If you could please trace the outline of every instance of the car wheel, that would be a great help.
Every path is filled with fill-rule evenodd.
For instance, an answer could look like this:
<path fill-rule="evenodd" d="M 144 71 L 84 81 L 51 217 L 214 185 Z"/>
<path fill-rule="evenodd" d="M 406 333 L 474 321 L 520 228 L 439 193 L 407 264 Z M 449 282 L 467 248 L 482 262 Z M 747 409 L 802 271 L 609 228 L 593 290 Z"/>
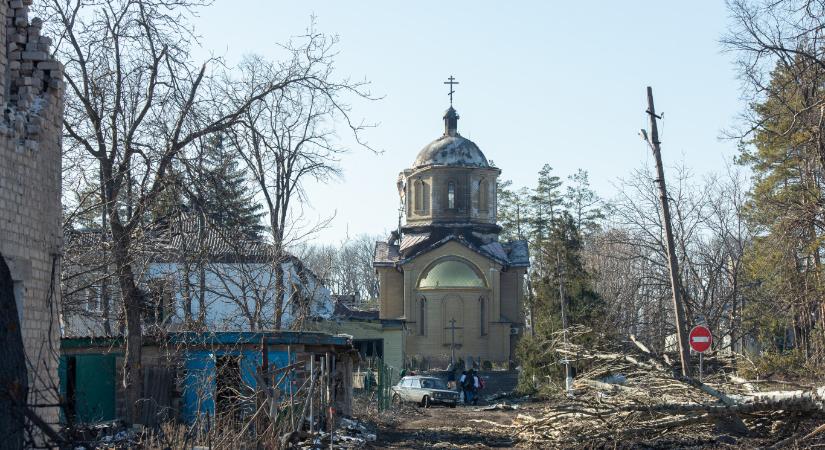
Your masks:
<path fill-rule="evenodd" d="M 425 396 L 422 398 L 421 405 L 421 406 L 425 408 L 429 408 L 431 405 L 429 396 Z"/>
<path fill-rule="evenodd" d="M 396 393 L 396 394 L 393 395 L 391 400 L 393 405 L 400 405 L 401 401 L 400 395 Z"/>
<path fill-rule="evenodd" d="M 449 408 L 456 408 L 456 403 L 454 402 L 455 403 L 450 403 L 448 404 Z"/>

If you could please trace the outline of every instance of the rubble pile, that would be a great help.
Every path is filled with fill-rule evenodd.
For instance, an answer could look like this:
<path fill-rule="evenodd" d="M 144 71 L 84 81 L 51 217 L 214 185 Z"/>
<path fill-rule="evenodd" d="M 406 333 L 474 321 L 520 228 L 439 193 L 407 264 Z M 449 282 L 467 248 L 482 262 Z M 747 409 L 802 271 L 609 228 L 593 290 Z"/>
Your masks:
<path fill-rule="evenodd" d="M 368 442 L 372 442 L 377 439 L 376 433 L 369 431 L 367 427 L 361 423 L 355 420 L 346 418 L 341 418 L 338 426 L 332 434 L 321 431 L 314 433 L 300 433 L 291 444 L 290 448 L 305 450 L 326 449 L 357 449 L 364 448 Z M 332 446 L 329 445 L 331 440 Z"/>
<path fill-rule="evenodd" d="M 682 376 L 677 364 L 665 357 L 655 354 L 632 337 L 619 348 L 585 348 L 572 344 L 561 345 L 551 350 L 589 368 L 575 378 L 573 395 L 549 402 L 539 414 L 518 414 L 511 425 L 491 424 L 507 429 L 517 439 L 532 446 L 601 446 L 632 442 L 659 448 L 704 445 L 741 445 L 745 442 L 781 446 L 801 443 L 810 444 L 815 437 L 825 437 L 825 425 L 812 428 L 810 424 L 821 424 L 825 414 L 825 387 L 803 386 L 794 390 L 765 391 L 759 388 L 766 383 L 749 382 L 736 376 L 721 360 L 711 361 L 719 370 L 700 382 L 698 378 Z"/>

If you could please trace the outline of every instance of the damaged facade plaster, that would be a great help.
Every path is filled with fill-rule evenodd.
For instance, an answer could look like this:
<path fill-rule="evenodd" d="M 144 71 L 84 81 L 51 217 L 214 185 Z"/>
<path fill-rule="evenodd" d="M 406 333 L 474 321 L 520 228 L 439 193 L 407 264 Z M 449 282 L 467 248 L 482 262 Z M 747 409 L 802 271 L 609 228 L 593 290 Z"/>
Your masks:
<path fill-rule="evenodd" d="M 61 143 L 63 104 L 63 78 L 62 65 L 50 56 L 51 39 L 41 35 L 42 20 L 28 17 L 31 0 L 0 1 L 0 13 L 4 18 L 0 49 L 0 94 L 4 107 L 0 125 L 0 255 L 10 267 L 15 299 L 20 316 L 29 374 L 29 404 L 52 405 L 57 403 L 57 365 L 59 349 L 59 267 L 62 250 L 61 201 Z M 35 410 L 48 424 L 58 423 L 58 408 L 52 407 L 39 407 Z"/>

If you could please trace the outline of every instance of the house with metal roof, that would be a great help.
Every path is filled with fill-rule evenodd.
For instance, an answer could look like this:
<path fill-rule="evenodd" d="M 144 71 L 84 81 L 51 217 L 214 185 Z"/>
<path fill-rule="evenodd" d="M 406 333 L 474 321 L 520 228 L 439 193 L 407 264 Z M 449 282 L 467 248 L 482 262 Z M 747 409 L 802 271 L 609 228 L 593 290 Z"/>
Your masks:
<path fill-rule="evenodd" d="M 282 310 L 282 329 L 298 328 L 305 321 L 315 317 L 329 317 L 334 307 L 330 292 L 321 279 L 302 263 L 300 259 L 288 253 L 276 254 L 273 246 L 262 240 L 252 240 L 208 223 L 202 224 L 195 218 L 184 214 L 167 220 L 147 231 L 141 240 L 140 259 L 134 265 L 145 299 L 145 331 L 150 334 L 153 329 L 168 331 L 188 330 L 251 331 L 275 328 L 276 310 Z M 121 320 L 120 297 L 106 235 L 98 230 L 66 230 L 66 257 L 63 265 L 62 286 L 64 297 L 61 318 L 62 336 L 114 336 L 120 334 Z M 279 273 L 283 287 L 280 305 L 278 301 Z"/>

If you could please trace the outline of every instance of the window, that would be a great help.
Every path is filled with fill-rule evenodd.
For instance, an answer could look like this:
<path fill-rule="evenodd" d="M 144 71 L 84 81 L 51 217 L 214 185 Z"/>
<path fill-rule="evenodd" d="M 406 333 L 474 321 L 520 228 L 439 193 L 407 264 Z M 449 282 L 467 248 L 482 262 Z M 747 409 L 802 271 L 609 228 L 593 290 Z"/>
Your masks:
<path fill-rule="evenodd" d="M 364 340 L 353 340 L 353 345 L 358 351 L 362 358 L 362 359 L 367 360 L 374 357 L 383 358 L 383 339 L 368 339 Z"/>
<path fill-rule="evenodd" d="M 410 387 L 415 388 L 420 388 L 420 383 L 419 379 L 411 379 L 410 382 Z"/>
<path fill-rule="evenodd" d="M 455 207 L 455 183 L 451 180 L 448 184 L 447 196 L 448 200 L 448 209 L 454 209 Z"/>
<path fill-rule="evenodd" d="M 428 389 L 440 389 L 444 390 L 448 389 L 447 385 L 442 379 L 436 378 L 424 378 L 420 379 L 421 387 Z"/>
<path fill-rule="evenodd" d="M 422 337 L 426 335 L 426 298 L 421 298 L 419 306 L 419 333 Z"/>
<path fill-rule="evenodd" d="M 486 320 L 485 301 L 484 297 L 480 297 L 479 300 L 480 322 L 480 335 L 483 336 L 487 334 L 486 329 Z"/>
<path fill-rule="evenodd" d="M 168 321 L 171 316 L 174 315 L 174 300 L 171 280 L 158 278 L 148 280 L 148 293 L 144 314 L 144 323 L 147 325 L 160 325 Z"/>
<path fill-rule="evenodd" d="M 87 293 L 86 306 L 86 310 L 90 312 L 100 312 L 101 308 L 101 305 L 99 293 L 97 287 L 93 286 L 88 289 Z"/>
<path fill-rule="evenodd" d="M 486 287 L 486 283 L 480 272 L 468 263 L 458 259 L 446 259 L 438 262 L 425 271 L 418 284 L 418 288 L 482 288 Z"/>
<path fill-rule="evenodd" d="M 478 207 L 480 212 L 487 212 L 489 209 L 488 201 L 489 196 L 488 195 L 489 185 L 486 179 L 481 179 L 479 182 L 478 200 L 479 204 Z"/>
<path fill-rule="evenodd" d="M 424 206 L 424 189 L 423 182 L 418 178 L 414 183 L 414 211 L 419 214 L 423 212 Z"/>

